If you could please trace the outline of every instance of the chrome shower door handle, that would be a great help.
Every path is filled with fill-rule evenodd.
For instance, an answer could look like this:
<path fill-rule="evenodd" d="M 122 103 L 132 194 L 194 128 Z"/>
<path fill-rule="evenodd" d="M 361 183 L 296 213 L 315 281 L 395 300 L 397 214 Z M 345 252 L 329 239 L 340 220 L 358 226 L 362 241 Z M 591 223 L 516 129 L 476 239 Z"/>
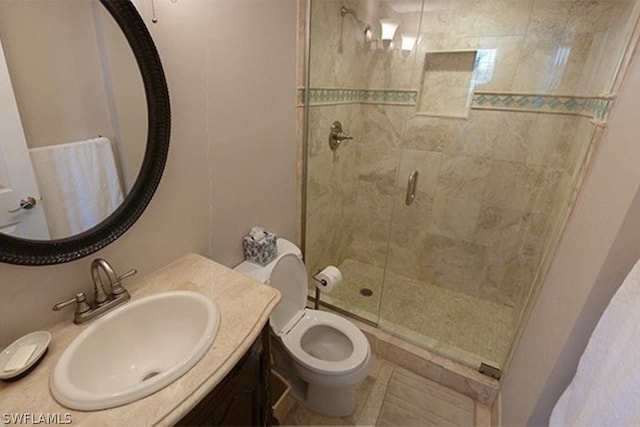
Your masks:
<path fill-rule="evenodd" d="M 405 204 L 408 206 L 412 204 L 415 199 L 416 195 L 417 185 L 419 173 L 418 170 L 415 170 L 410 173 L 408 180 L 405 200 Z"/>

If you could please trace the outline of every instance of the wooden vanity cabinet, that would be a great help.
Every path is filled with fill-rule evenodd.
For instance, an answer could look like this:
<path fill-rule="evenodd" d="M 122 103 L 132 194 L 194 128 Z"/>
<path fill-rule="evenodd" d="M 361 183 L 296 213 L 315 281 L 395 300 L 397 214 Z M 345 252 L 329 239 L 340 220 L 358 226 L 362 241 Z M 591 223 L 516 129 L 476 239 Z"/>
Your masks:
<path fill-rule="evenodd" d="M 176 425 L 193 426 L 262 426 L 278 424 L 273 417 L 269 395 L 269 388 L 268 383 L 270 367 L 269 327 L 267 323 L 260 335 L 241 359 L 229 373 L 208 395 L 177 423 Z"/>

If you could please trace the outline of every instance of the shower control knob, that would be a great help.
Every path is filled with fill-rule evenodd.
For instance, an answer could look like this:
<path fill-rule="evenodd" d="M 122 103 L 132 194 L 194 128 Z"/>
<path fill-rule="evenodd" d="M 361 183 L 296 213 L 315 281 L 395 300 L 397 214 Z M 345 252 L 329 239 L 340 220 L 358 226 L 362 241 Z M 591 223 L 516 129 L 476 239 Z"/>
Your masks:
<path fill-rule="evenodd" d="M 334 121 L 330 128 L 329 141 L 330 148 L 335 151 L 340 145 L 344 141 L 353 139 L 353 137 L 343 132 L 342 125 L 340 121 Z"/>

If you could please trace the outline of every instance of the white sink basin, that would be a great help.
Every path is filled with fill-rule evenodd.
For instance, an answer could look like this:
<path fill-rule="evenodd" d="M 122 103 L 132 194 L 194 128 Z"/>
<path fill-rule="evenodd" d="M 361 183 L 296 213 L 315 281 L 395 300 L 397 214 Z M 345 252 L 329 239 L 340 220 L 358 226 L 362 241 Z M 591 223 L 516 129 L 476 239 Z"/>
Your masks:
<path fill-rule="evenodd" d="M 219 324 L 219 311 L 217 305 L 201 294 L 184 291 L 177 291 L 158 294 L 125 304 L 97 320 L 83 331 L 64 351 L 54 369 L 50 383 L 50 389 L 53 396 L 60 404 L 73 409 L 84 410 L 96 410 L 109 408 L 132 402 L 155 392 L 175 381 L 195 365 L 209 349 L 217 333 Z"/>

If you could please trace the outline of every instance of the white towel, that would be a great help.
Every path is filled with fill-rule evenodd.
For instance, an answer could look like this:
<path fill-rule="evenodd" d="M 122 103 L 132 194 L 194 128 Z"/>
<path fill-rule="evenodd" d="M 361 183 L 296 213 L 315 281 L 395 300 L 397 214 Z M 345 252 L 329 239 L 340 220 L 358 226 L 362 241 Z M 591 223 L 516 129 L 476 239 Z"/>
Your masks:
<path fill-rule="evenodd" d="M 638 261 L 615 294 L 598 323 L 581 358 L 574 378 L 556 404 L 550 418 L 550 426 L 638 426 L 640 422 L 640 261 Z"/>
<path fill-rule="evenodd" d="M 106 138 L 100 137 L 84 141 L 36 148 L 29 150 L 40 191 L 51 238 L 55 239 L 62 238 L 77 234 L 95 226 L 115 210 L 123 200 L 123 196 L 118 176 L 111 142 Z"/>

